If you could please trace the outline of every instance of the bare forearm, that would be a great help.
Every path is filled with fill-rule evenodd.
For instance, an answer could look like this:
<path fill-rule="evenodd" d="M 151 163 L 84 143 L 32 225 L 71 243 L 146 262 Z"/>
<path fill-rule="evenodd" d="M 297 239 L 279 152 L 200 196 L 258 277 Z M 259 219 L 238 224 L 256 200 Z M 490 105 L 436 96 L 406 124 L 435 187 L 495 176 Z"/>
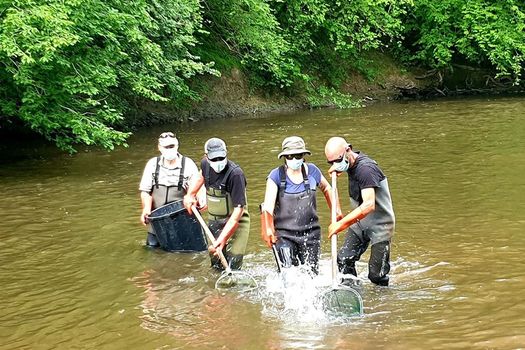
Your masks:
<path fill-rule="evenodd" d="M 239 224 L 239 222 L 243 214 L 244 210 L 242 207 L 238 207 L 236 208 L 235 208 L 232 214 L 229 218 L 220 235 L 218 239 L 219 241 L 226 242 L 231 238 L 235 232 Z"/>
<path fill-rule="evenodd" d="M 373 201 L 372 203 L 368 202 L 363 202 L 362 204 L 353 210 L 342 219 L 343 224 L 342 227 L 344 229 L 348 228 L 348 227 L 367 216 L 369 213 L 375 210 L 375 204 Z"/>
<path fill-rule="evenodd" d="M 142 209 L 145 211 L 151 211 L 152 207 L 152 201 L 153 203 L 152 197 L 149 193 L 142 191 L 141 194 L 141 199 Z"/>

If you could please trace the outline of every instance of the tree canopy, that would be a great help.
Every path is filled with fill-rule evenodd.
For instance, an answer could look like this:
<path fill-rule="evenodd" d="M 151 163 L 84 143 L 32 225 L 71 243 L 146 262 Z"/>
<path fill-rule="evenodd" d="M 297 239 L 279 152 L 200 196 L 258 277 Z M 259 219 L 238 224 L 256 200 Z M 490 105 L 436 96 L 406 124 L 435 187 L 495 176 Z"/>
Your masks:
<path fill-rule="evenodd" d="M 341 67 L 359 68 L 369 50 L 389 50 L 408 63 L 442 69 L 459 62 L 493 69 L 499 75 L 520 83 L 525 65 L 525 3 L 517 0 L 490 1 L 486 0 L 359 0 L 353 1 L 325 0 L 80 0 L 0 0 L 0 124 L 16 118 L 63 149 L 72 152 L 78 144 L 97 145 L 110 149 L 123 144 L 129 134 L 121 126 L 130 101 L 137 98 L 167 103 L 198 99 L 198 94 L 190 88 L 192 81 L 203 75 L 220 75 L 219 69 L 213 66 L 216 60 L 208 52 L 216 51 L 237 59 L 255 87 L 287 92 L 315 85 L 336 90 L 344 77 Z"/>

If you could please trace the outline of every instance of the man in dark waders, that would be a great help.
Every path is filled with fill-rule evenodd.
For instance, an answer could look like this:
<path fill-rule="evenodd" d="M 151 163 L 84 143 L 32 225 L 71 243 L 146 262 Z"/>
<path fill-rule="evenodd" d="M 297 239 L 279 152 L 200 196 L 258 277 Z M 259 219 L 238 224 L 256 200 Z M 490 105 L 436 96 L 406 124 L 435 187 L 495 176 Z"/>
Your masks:
<path fill-rule="evenodd" d="M 330 195 L 331 186 L 316 165 L 305 161 L 305 156 L 311 154 L 306 148 L 304 140 L 296 135 L 284 139 L 282 143 L 282 152 L 278 155 L 279 159 L 284 158 L 284 164 L 272 170 L 268 176 L 266 185 L 265 200 L 261 208 L 262 220 L 262 237 L 269 247 L 274 243 L 283 267 L 307 265 L 314 274 L 318 274 L 320 250 L 321 229 L 317 212 L 316 188 L 320 189 L 324 195 L 330 208 L 332 204 Z"/>
<path fill-rule="evenodd" d="M 337 258 L 339 269 L 343 274 L 350 274 L 357 276 L 355 265 L 370 244 L 371 252 L 369 262 L 369 271 L 368 278 L 377 285 L 387 286 L 389 282 L 391 239 L 394 233 L 395 219 L 388 182 L 386 177 L 375 161 L 360 151 L 353 151 L 352 146 L 340 137 L 333 137 L 326 142 L 325 151 L 326 158 L 331 166 L 329 173 L 334 171 L 338 173 L 347 172 L 349 180 L 349 191 L 351 203 L 353 210 L 341 219 L 329 225 L 329 237 L 348 228 L 347 236 Z"/>
<path fill-rule="evenodd" d="M 179 143 L 173 132 L 163 132 L 158 139 L 158 149 L 162 155 L 150 159 L 146 164 L 139 187 L 141 194 L 142 212 L 139 220 L 148 228 L 146 245 L 152 247 L 159 247 L 158 240 L 147 221 L 147 217 L 155 209 L 165 204 L 178 200 L 182 200 L 188 187 L 189 180 L 200 173 L 194 161 L 178 152 Z"/>
<path fill-rule="evenodd" d="M 184 198 L 184 205 L 191 214 L 191 207 L 197 203 L 195 195 L 204 184 L 206 190 L 207 208 L 209 216 L 208 225 L 216 240 L 209 248 L 211 254 L 212 266 L 218 269 L 224 269 L 215 253 L 218 249 L 222 250 L 231 269 L 236 270 L 241 268 L 249 234 L 250 224 L 250 219 L 248 211 L 246 192 L 246 178 L 241 168 L 227 158 L 227 151 L 225 142 L 218 138 L 211 138 L 204 145 L 205 155 L 201 162 L 201 172 L 191 181 L 188 192 Z"/>

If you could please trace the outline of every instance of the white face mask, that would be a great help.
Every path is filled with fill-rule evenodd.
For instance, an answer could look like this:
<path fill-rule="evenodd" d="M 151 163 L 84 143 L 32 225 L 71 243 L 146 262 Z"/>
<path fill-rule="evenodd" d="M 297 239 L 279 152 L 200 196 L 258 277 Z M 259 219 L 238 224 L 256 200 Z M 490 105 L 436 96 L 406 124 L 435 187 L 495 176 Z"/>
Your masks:
<path fill-rule="evenodd" d="M 340 172 L 345 172 L 347 171 L 349 167 L 349 163 L 345 156 L 343 156 L 343 159 L 339 162 L 335 162 L 333 163 L 334 169 L 335 171 Z"/>
<path fill-rule="evenodd" d="M 286 159 L 286 163 L 289 168 L 293 170 L 297 170 L 300 169 L 300 168 L 304 162 L 304 159 L 296 159 L 294 158 L 290 160 Z"/>
<path fill-rule="evenodd" d="M 177 158 L 178 154 L 178 147 L 173 147 L 175 148 L 163 148 L 161 149 L 161 153 L 164 158 L 165 159 L 169 161 L 175 160 Z"/>
<path fill-rule="evenodd" d="M 216 173 L 220 173 L 221 172 L 225 169 L 227 162 L 227 158 L 224 159 L 220 161 L 214 161 L 216 162 L 209 161 L 209 163 L 211 167 Z"/>

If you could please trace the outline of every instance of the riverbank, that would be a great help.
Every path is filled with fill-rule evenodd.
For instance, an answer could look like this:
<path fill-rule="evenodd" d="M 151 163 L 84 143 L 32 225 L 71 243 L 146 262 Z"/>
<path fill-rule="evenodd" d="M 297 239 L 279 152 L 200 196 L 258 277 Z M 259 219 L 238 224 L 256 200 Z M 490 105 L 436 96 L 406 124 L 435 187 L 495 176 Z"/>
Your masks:
<path fill-rule="evenodd" d="M 368 66 L 361 72 L 349 71 L 344 82 L 335 93 L 351 100 L 354 107 L 364 107 L 371 104 L 396 100 L 411 100 L 458 96 L 464 96 L 484 94 L 491 95 L 522 93 L 524 90 L 522 86 L 514 86 L 511 81 L 493 79 L 494 73 L 483 69 L 465 66 L 455 66 L 453 70 L 440 71 L 414 67 L 406 67 L 385 54 L 378 54 L 368 61 Z M 248 76 L 238 66 L 227 70 L 222 70 L 220 77 L 209 76 L 200 78 L 196 84 L 202 99 L 182 107 L 176 105 L 143 101 L 136 104 L 135 110 L 126 117 L 126 125 L 132 128 L 157 124 L 193 121 L 208 119 L 229 118 L 253 114 L 278 113 L 317 108 L 340 108 L 331 96 L 314 96 L 317 105 L 312 106 L 312 92 L 307 89 L 290 94 L 251 90 Z"/>

